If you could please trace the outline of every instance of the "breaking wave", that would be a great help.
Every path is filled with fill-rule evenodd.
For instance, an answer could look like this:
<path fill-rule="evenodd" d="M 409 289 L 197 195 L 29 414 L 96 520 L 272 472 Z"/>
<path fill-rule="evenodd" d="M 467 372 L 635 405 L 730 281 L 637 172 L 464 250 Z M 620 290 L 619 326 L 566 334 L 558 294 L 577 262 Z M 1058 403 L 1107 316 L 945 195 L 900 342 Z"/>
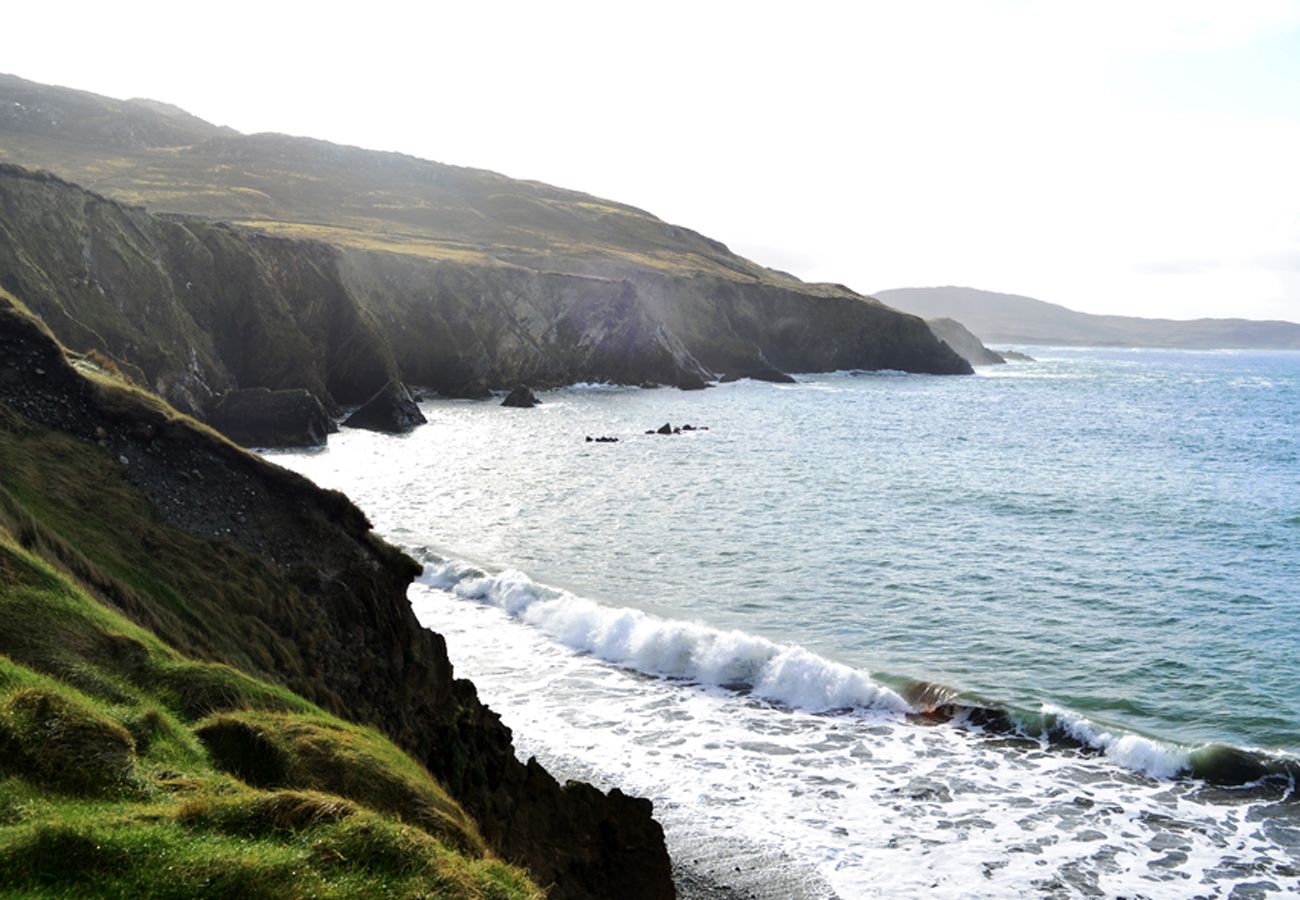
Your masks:
<path fill-rule="evenodd" d="M 443 561 L 428 564 L 420 581 L 430 586 L 501 608 L 513 618 L 538 628 L 569 648 L 642 673 L 735 690 L 791 708 L 815 712 L 861 709 L 906 713 L 912 709 L 896 692 L 873 681 L 866 672 L 826 659 L 797 646 L 781 644 L 745 632 L 719 630 L 701 624 L 660 618 L 634 609 L 605 606 L 561 590 L 538 584 L 521 572 L 511 569 L 492 576 L 462 563 Z"/>
<path fill-rule="evenodd" d="M 514 568 L 493 575 L 464 562 L 434 558 L 427 563 L 419 582 L 459 597 L 495 606 L 514 619 L 538 629 L 570 649 L 640 673 L 740 692 L 787 708 L 817 713 L 868 711 L 932 722 L 939 721 L 996 735 L 1029 739 L 1048 747 L 1104 756 L 1117 765 L 1161 780 L 1187 776 L 1226 786 L 1259 785 L 1294 799 L 1300 762 L 1293 758 L 1218 744 L 1189 747 L 1110 729 L 1072 711 L 1045 704 L 1037 713 L 964 702 L 955 689 L 926 682 L 913 682 L 900 693 L 873 680 L 867 672 L 825 658 L 796 645 L 780 643 L 741 631 L 717 629 L 700 623 L 666 619 L 631 608 L 609 606 L 538 583 Z"/>

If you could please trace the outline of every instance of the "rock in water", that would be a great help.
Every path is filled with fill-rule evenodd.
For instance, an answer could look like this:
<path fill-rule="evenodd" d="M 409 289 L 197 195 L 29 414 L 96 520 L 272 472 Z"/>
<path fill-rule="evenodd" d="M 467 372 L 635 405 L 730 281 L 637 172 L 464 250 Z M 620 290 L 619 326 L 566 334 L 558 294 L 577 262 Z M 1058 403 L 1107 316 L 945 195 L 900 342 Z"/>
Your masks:
<path fill-rule="evenodd" d="M 656 433 L 662 435 L 671 435 L 673 432 L 672 426 L 668 423 L 666 423 L 658 429 Z"/>
<path fill-rule="evenodd" d="M 308 447 L 325 445 L 328 435 L 338 430 L 317 397 L 305 389 L 272 390 L 261 387 L 228 391 L 217 402 L 208 417 L 208 423 L 237 443 L 250 447 Z"/>
<path fill-rule="evenodd" d="M 343 426 L 395 434 L 407 433 L 427 421 L 405 385 L 396 380 L 390 380 L 387 384 L 343 422 Z"/>
<path fill-rule="evenodd" d="M 515 387 L 506 398 L 502 401 L 501 405 L 506 407 L 523 408 L 531 408 L 540 405 L 541 401 L 537 398 L 529 387 L 521 384 Z"/>
<path fill-rule="evenodd" d="M 1005 350 L 992 351 L 999 355 L 1007 361 L 1024 362 L 1036 362 L 1036 359 L 1029 355 L 1019 351 Z"/>
<path fill-rule="evenodd" d="M 796 383 L 796 379 L 786 373 L 774 368 L 769 367 L 758 369 L 726 373 L 720 380 L 723 384 L 744 379 L 749 379 L 774 383 Z"/>

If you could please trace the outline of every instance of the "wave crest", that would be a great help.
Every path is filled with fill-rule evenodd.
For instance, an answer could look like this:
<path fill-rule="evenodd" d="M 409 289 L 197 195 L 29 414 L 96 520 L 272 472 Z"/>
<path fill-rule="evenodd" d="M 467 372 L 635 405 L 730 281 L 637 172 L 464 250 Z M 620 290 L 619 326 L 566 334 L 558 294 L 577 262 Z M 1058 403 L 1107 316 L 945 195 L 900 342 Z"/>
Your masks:
<path fill-rule="evenodd" d="M 540 629 L 569 648 L 642 673 L 742 691 L 783 706 L 813 712 L 867 708 L 905 714 L 912 709 L 896 692 L 873 681 L 866 672 L 821 657 L 799 646 L 782 644 L 736 630 L 721 630 L 697 623 L 663 619 L 634 609 L 603 606 L 585 598 L 538 584 L 516 569 L 492 575 L 453 561 L 430 562 L 419 580 L 426 585 L 498 607 L 516 619 Z"/>

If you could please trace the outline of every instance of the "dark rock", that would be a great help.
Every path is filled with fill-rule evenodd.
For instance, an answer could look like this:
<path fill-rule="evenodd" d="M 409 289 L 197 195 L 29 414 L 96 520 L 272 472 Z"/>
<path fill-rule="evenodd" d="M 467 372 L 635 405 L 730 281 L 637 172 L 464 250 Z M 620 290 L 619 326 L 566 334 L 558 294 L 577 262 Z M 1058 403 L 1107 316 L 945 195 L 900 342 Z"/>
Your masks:
<path fill-rule="evenodd" d="M 227 391 L 215 404 L 208 416 L 208 423 L 235 442 L 248 447 L 308 447 L 325 445 L 328 434 L 335 432 L 337 428 L 316 396 L 304 389 L 272 390 L 262 387 Z"/>
<path fill-rule="evenodd" d="M 996 365 L 1003 364 L 1007 361 L 1001 354 L 988 348 L 961 323 L 951 318 L 940 317 L 926 319 L 926 323 L 936 338 L 942 341 L 973 366 L 978 365 Z"/>
<path fill-rule="evenodd" d="M 392 380 L 343 422 L 343 426 L 395 434 L 407 433 L 427 421 L 411 394 L 400 381 Z"/>
<path fill-rule="evenodd" d="M 666 423 L 658 429 L 656 433 L 662 435 L 669 435 L 673 433 L 672 426 L 668 423 Z"/>
<path fill-rule="evenodd" d="M 796 383 L 796 379 L 786 373 L 774 368 L 764 368 L 724 373 L 720 380 L 723 384 L 746 379 L 776 383 Z"/>
<path fill-rule="evenodd" d="M 1037 362 L 1035 358 L 1022 352 L 1011 350 L 999 350 L 993 351 L 1002 357 L 1005 361 L 1026 362 Z"/>
<path fill-rule="evenodd" d="M 516 408 L 532 408 L 542 403 L 527 386 L 521 384 L 515 387 L 502 402 L 501 406 Z"/>

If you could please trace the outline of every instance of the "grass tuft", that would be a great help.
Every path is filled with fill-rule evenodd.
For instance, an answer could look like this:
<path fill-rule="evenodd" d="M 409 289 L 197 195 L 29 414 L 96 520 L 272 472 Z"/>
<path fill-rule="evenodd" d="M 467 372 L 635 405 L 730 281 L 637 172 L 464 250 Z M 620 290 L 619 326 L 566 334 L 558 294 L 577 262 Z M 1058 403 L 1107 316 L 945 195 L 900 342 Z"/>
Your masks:
<path fill-rule="evenodd" d="M 134 739 L 124 727 L 64 694 L 45 688 L 32 687 L 19 690 L 10 695 L 0 707 L 0 740 L 7 751 L 1 765 L 12 773 L 26 775 L 41 784 L 75 793 L 97 795 L 122 792 L 132 785 L 136 756 Z"/>
<path fill-rule="evenodd" d="M 473 821 L 430 775 L 374 731 L 323 717 L 246 712 L 213 716 L 194 729 L 218 767 L 253 786 L 265 788 L 284 787 L 335 794 L 414 825 L 460 851 L 481 857 L 487 849 Z"/>

